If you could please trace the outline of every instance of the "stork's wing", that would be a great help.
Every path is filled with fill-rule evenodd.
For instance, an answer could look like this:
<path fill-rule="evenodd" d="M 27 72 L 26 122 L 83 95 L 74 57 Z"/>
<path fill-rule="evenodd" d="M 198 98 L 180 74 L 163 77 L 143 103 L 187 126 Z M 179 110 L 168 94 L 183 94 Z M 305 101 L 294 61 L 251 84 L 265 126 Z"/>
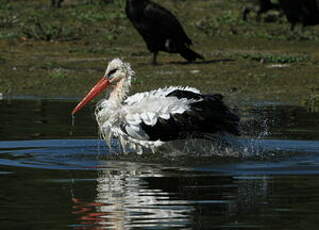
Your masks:
<path fill-rule="evenodd" d="M 218 94 L 212 95 L 202 95 L 192 91 L 180 89 L 176 89 L 166 94 L 165 96 L 157 97 L 148 95 L 135 103 L 125 106 L 126 114 L 121 127 L 123 131 L 134 138 L 153 141 L 157 140 L 166 141 L 184 138 L 188 136 L 199 137 L 208 133 L 227 132 L 235 135 L 239 135 L 239 117 L 230 110 L 222 101 L 222 96 Z M 161 93 L 153 91 L 155 95 Z"/>
<path fill-rule="evenodd" d="M 213 94 L 207 95 L 199 94 L 192 92 L 179 90 L 175 90 L 167 96 L 169 97 L 186 98 L 189 100 L 197 100 L 190 104 L 190 109 L 185 112 L 183 116 L 187 118 L 185 121 L 184 125 L 190 127 L 195 133 L 207 133 L 226 132 L 235 135 L 240 135 L 239 124 L 240 120 L 239 116 L 232 111 L 229 107 L 224 104 L 223 100 L 223 96 L 219 94 Z M 182 129 L 181 132 L 185 132 Z"/>
<path fill-rule="evenodd" d="M 157 97 L 153 95 L 143 94 L 138 95 L 134 95 L 133 99 L 137 99 L 133 102 L 132 98 L 130 98 L 129 103 L 122 108 L 124 114 L 122 120 L 121 124 L 121 128 L 125 133 L 134 138 L 142 140 L 158 140 L 161 138 L 154 139 L 149 131 L 149 130 L 153 128 L 158 127 L 159 123 L 162 123 L 171 119 L 175 115 L 184 113 L 190 108 L 189 104 L 195 100 L 179 99 L 176 97 Z M 162 132 L 169 131 L 169 126 L 164 126 Z M 142 98 L 140 97 L 145 96 Z"/>
<path fill-rule="evenodd" d="M 168 95 L 175 91 L 182 91 L 186 93 L 189 92 L 197 94 L 200 94 L 200 91 L 198 89 L 191 87 L 185 86 L 187 87 L 179 86 L 171 86 L 169 87 L 161 88 L 147 92 L 137 93 L 127 98 L 123 103 L 129 105 L 138 104 L 143 100 L 145 101 L 146 98 L 166 98 L 167 96 Z"/>

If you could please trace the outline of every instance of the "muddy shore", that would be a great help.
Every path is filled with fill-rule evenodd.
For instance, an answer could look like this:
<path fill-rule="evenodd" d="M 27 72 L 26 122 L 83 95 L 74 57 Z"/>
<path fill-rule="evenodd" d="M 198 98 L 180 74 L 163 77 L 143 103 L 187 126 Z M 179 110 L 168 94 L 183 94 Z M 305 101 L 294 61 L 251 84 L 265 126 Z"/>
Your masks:
<path fill-rule="evenodd" d="M 87 5 L 77 0 L 59 9 L 51 9 L 45 1 L 29 1 L 23 5 L 17 1 L 0 7 L 1 13 L 13 21 L 4 24 L 4 16 L 0 17 L 0 25 L 2 29 L 0 33 L 0 93 L 7 96 L 76 97 L 81 97 L 103 74 L 108 61 L 116 57 L 120 57 L 131 63 L 137 74 L 131 90 L 134 92 L 172 85 L 187 85 L 196 87 L 207 93 L 216 92 L 224 94 L 229 101 L 271 101 L 298 104 L 319 93 L 319 48 L 318 43 L 319 27 L 309 27 L 302 31 L 291 32 L 285 18 L 279 18 L 273 23 L 255 21 L 253 17 L 247 22 L 243 22 L 240 16 L 242 3 L 232 0 L 223 5 L 223 1 L 161 1 L 161 4 L 169 8 L 176 14 L 194 43 L 193 49 L 205 56 L 206 60 L 188 64 L 177 54 L 160 53 L 157 66 L 150 65 L 151 56 L 148 52 L 143 41 L 123 14 L 123 3 Z M 39 31 L 36 25 L 40 22 L 43 30 Z M 40 15 L 44 10 L 47 15 Z"/>

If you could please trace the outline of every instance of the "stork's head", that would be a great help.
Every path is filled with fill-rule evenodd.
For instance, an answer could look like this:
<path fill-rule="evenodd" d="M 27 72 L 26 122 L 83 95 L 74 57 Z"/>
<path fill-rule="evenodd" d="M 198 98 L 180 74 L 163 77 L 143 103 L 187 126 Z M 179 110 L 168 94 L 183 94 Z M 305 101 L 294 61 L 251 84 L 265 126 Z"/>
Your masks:
<path fill-rule="evenodd" d="M 74 114 L 82 108 L 90 101 L 95 97 L 98 95 L 110 85 L 118 85 L 120 82 L 125 85 L 124 83 L 128 84 L 127 89 L 130 85 L 131 79 L 134 74 L 134 72 L 131 67 L 129 63 L 126 63 L 121 60 L 122 59 L 116 58 L 109 62 L 109 63 L 104 75 L 100 80 L 90 91 L 73 110 L 71 114 Z"/>
<path fill-rule="evenodd" d="M 113 85 L 118 83 L 118 82 L 122 80 L 126 80 L 126 79 L 130 81 L 132 76 L 134 75 L 134 72 L 131 67 L 129 63 L 126 63 L 121 60 L 122 59 L 116 58 L 111 61 L 110 61 L 106 70 L 105 73 L 104 77 L 108 79 L 109 83 L 113 84 Z"/>

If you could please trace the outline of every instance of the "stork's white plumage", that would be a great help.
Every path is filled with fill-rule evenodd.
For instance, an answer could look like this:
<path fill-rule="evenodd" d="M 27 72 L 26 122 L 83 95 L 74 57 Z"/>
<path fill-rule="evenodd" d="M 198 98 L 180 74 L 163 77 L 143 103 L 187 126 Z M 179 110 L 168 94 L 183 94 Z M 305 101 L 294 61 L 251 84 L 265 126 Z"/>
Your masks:
<path fill-rule="evenodd" d="M 100 101 L 97 106 L 96 111 L 96 117 L 101 134 L 108 144 L 111 143 L 111 139 L 115 137 L 119 139 L 124 151 L 128 148 L 135 149 L 138 153 L 142 153 L 144 149 L 149 149 L 153 151 L 158 147 L 168 142 L 179 139 L 194 138 L 204 138 L 208 135 L 219 133 L 227 133 L 239 135 L 239 117 L 230 110 L 222 101 L 222 96 L 218 94 L 210 95 L 202 95 L 199 90 L 189 87 L 168 87 L 146 92 L 140 93 L 127 97 L 134 72 L 129 64 L 124 62 L 120 59 L 116 58 L 110 62 L 103 77 L 91 90 L 73 110 L 71 114 L 75 113 L 107 87 L 111 86 L 113 90 L 109 91 L 108 98 Z"/>

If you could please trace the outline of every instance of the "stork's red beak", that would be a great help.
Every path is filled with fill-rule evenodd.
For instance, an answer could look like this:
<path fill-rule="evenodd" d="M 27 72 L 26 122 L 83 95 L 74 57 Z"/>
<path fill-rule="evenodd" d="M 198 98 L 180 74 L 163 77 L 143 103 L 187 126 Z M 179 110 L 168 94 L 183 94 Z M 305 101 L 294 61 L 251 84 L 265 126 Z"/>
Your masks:
<path fill-rule="evenodd" d="M 72 112 L 72 116 L 74 114 L 82 108 L 95 97 L 100 94 L 103 90 L 107 88 L 107 87 L 110 83 L 108 78 L 104 77 L 102 77 L 102 79 L 97 82 L 97 83 L 83 99 L 78 104 L 73 110 Z"/>

